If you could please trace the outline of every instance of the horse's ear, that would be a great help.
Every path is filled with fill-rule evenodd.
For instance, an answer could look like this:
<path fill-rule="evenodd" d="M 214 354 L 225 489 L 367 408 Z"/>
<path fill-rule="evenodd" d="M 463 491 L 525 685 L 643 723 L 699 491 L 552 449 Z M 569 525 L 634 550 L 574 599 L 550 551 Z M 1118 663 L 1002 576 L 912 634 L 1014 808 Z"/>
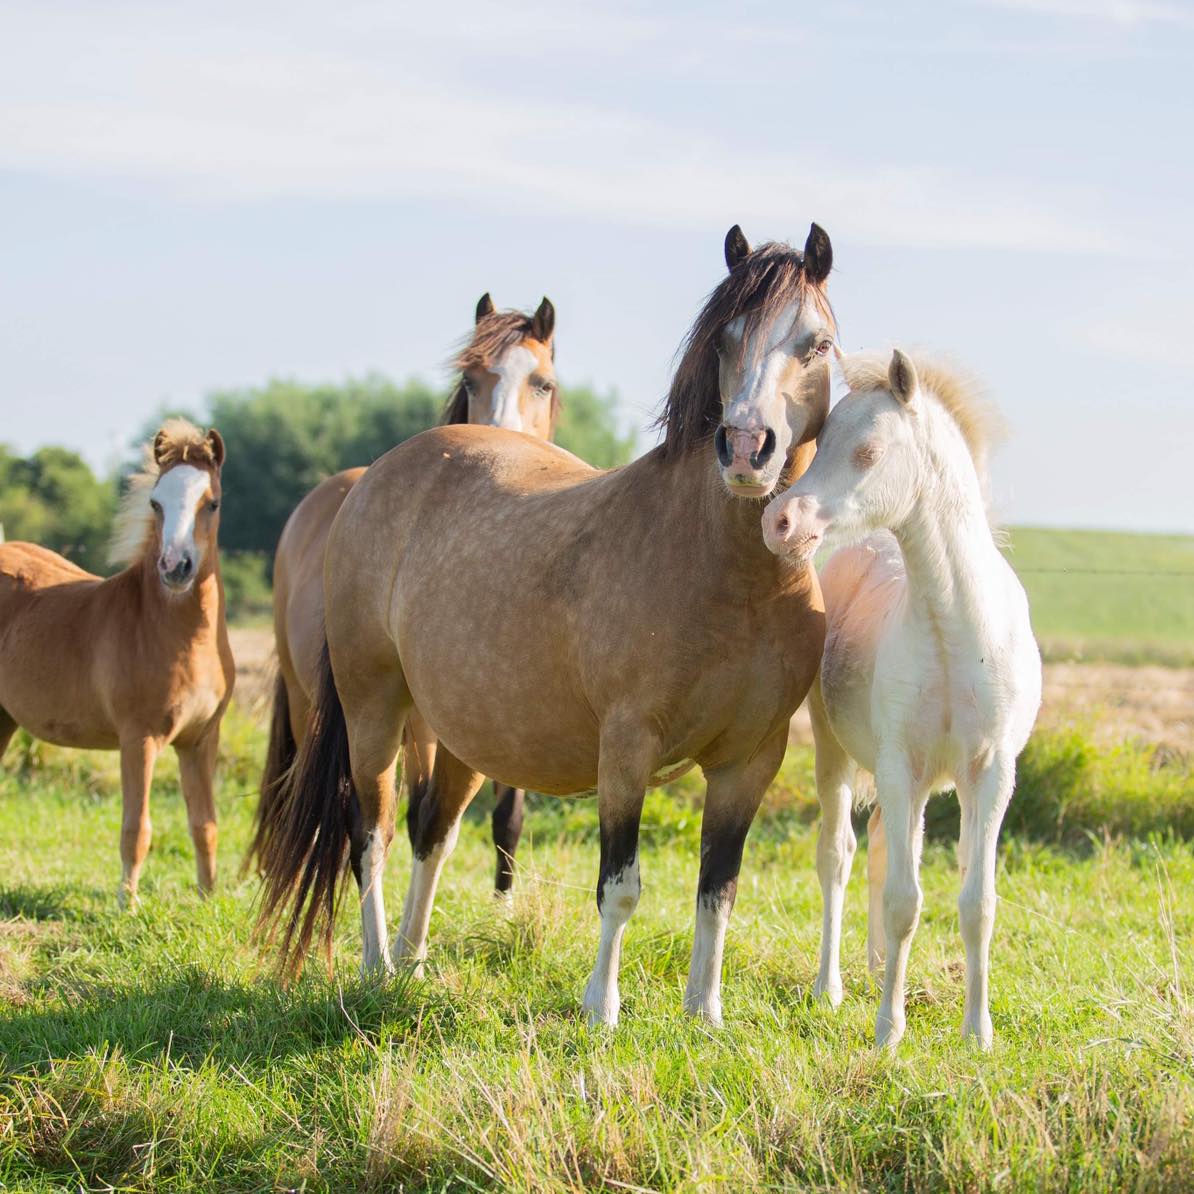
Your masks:
<path fill-rule="evenodd" d="M 889 387 L 894 397 L 904 406 L 911 406 L 919 386 L 915 368 L 911 360 L 898 348 L 894 349 L 888 372 Z"/>
<path fill-rule="evenodd" d="M 164 430 L 159 430 L 155 436 L 152 447 L 153 459 L 158 466 L 162 466 L 165 460 L 169 446 L 169 440 Z"/>
<path fill-rule="evenodd" d="M 216 428 L 211 428 L 207 434 L 206 441 L 214 465 L 217 470 L 221 468 L 225 458 L 225 445 L 222 437 Z"/>
<path fill-rule="evenodd" d="M 494 313 L 495 309 L 494 303 L 489 292 L 485 292 L 477 302 L 475 313 L 475 323 L 480 323 L 483 318 Z"/>
<path fill-rule="evenodd" d="M 724 248 L 725 259 L 728 270 L 732 272 L 735 267 L 751 253 L 751 247 L 739 225 L 735 224 L 730 228 L 725 237 Z"/>
<path fill-rule="evenodd" d="M 807 279 L 817 285 L 824 283 L 832 268 L 833 256 L 831 243 L 827 233 L 814 222 L 811 227 L 805 244 L 803 266 Z"/>
<path fill-rule="evenodd" d="M 532 319 L 532 325 L 531 334 L 533 338 L 545 344 L 550 342 L 554 331 L 555 317 L 554 307 L 550 300 L 545 296 L 542 300 Z"/>

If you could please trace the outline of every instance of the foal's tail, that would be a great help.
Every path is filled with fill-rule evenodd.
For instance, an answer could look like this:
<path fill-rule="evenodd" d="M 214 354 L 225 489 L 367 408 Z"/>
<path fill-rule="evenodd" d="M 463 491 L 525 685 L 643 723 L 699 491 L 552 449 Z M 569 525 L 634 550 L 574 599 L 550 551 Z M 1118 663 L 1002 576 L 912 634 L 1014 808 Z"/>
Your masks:
<path fill-rule="evenodd" d="M 297 747 L 292 731 L 288 694 L 285 680 L 279 668 L 275 682 L 267 752 L 260 788 L 260 796 L 255 815 L 253 836 L 243 865 L 246 872 L 255 860 L 260 871 L 270 835 L 275 832 L 278 824 L 282 789 L 288 774 L 296 761 Z"/>
<path fill-rule="evenodd" d="M 306 732 L 295 761 L 269 801 L 263 795 L 261 820 L 255 842 L 263 885 L 257 928 L 258 939 L 271 946 L 282 932 L 278 967 L 283 975 L 291 978 L 300 971 L 306 954 L 317 933 L 330 969 L 332 937 L 340 887 L 349 859 L 350 824 L 356 813 L 356 795 L 351 776 L 347 729 L 325 639 L 319 662 L 314 699 Z"/>

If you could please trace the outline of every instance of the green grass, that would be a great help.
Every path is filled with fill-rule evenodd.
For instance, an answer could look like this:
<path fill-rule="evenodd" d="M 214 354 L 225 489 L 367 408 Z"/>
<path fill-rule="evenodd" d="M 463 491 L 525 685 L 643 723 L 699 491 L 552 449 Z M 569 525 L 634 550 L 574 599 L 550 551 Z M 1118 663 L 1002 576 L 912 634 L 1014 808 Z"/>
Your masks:
<path fill-rule="evenodd" d="M 220 805 L 223 841 L 222 890 L 204 904 L 191 891 L 192 855 L 175 774 L 164 764 L 154 796 L 155 837 L 138 914 L 120 914 L 115 902 L 119 808 L 114 757 L 34 749 L 13 752 L 0 779 L 0 1189 L 241 1190 L 935 1189 L 1188 1190 L 1194 1185 L 1194 960 L 1188 947 L 1194 928 L 1194 793 L 1184 764 L 1147 765 L 1143 753 L 1098 752 L 1074 738 L 1040 738 L 1030 748 L 999 863 L 1000 907 L 993 953 L 994 1053 L 983 1056 L 961 1042 L 962 974 L 952 847 L 936 837 L 925 848 L 925 910 L 912 952 L 908 1033 L 896 1057 L 875 1052 L 870 1037 L 877 997 L 863 966 L 865 890 L 861 852 L 849 888 L 844 947 L 846 1001 L 835 1014 L 810 1002 L 820 924 L 808 751 L 794 750 L 751 835 L 725 962 L 726 1029 L 715 1033 L 679 1013 L 689 949 L 700 826 L 693 785 L 648 796 L 643 835 L 644 898 L 628 932 L 622 970 L 623 1022 L 615 1032 L 589 1032 L 576 1012 L 595 946 L 596 811 L 592 802 L 533 801 L 515 913 L 503 916 L 491 900 L 486 797 L 470 814 L 440 893 L 427 978 L 363 984 L 355 975 L 360 931 L 344 916 L 331 982 L 316 967 L 291 991 L 279 988 L 249 942 L 255 884 L 235 876 L 249 821 L 259 731 L 238 714 L 230 719 Z M 398 838 L 387 871 L 390 920 L 398 910 L 409 851 Z M 1130 837 L 1091 832 L 1110 812 Z M 946 803 L 934 822 L 948 837 Z"/>
<path fill-rule="evenodd" d="M 1194 667 L 1194 536 L 1019 528 L 1011 529 L 1008 556 L 1029 592 L 1034 627 L 1048 658 L 1105 660 L 1132 664 L 1154 662 Z"/>

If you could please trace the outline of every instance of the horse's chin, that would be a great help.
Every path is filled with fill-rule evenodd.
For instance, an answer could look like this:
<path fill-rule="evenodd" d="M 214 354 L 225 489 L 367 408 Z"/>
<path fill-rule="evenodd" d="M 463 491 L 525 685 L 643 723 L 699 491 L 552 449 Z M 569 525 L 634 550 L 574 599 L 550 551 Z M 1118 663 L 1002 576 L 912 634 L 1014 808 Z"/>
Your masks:
<path fill-rule="evenodd" d="M 195 581 L 193 576 L 182 582 L 170 581 L 159 573 L 159 579 L 165 592 L 172 597 L 184 597 L 193 590 Z"/>
<path fill-rule="evenodd" d="M 770 497 L 775 490 L 778 479 L 751 483 L 734 481 L 723 477 L 724 483 L 728 492 L 735 498 L 761 500 Z"/>

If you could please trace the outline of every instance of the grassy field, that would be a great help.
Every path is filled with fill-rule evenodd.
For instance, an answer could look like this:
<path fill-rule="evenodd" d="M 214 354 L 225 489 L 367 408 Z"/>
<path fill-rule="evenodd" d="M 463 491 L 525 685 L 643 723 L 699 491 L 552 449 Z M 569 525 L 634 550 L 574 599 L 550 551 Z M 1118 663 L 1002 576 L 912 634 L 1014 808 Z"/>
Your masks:
<path fill-rule="evenodd" d="M 836 1014 L 810 1002 L 819 927 L 808 751 L 794 750 L 752 833 L 725 962 L 726 1029 L 714 1032 L 680 1014 L 699 844 L 695 785 L 649 796 L 643 830 L 644 899 L 629 929 L 622 973 L 623 1022 L 615 1032 L 589 1032 L 576 1012 L 595 944 L 596 814 L 591 802 L 536 801 L 529 813 L 516 911 L 503 915 L 489 896 L 488 800 L 477 800 L 440 893 L 427 978 L 363 984 L 355 975 L 359 930 L 344 916 L 331 981 L 315 967 L 292 991 L 281 990 L 249 942 L 255 883 L 235 877 L 247 832 L 260 732 L 239 714 L 230 722 L 222 781 L 223 884 L 206 904 L 191 891 L 191 849 L 173 767 L 163 763 L 154 801 L 155 837 L 138 914 L 120 914 L 115 902 L 119 808 L 114 757 L 15 749 L 0 780 L 0 1189 L 616 1190 L 877 1189 L 1185 1190 L 1194 1187 L 1194 961 L 1187 946 L 1194 931 L 1194 784 L 1186 764 L 1094 751 L 1075 738 L 1042 739 L 1031 747 L 1000 862 L 1001 903 L 993 953 L 994 1053 L 985 1057 L 961 1042 L 962 976 L 948 803 L 935 810 L 924 872 L 926 908 L 913 950 L 908 1035 L 895 1058 L 875 1052 L 870 1040 L 876 997 L 862 962 L 865 931 L 862 853 L 850 888 L 844 947 L 846 1002 Z M 388 866 L 391 918 L 399 907 L 408 853 L 400 838 Z"/>
<path fill-rule="evenodd" d="M 1194 667 L 1194 536 L 1012 528 L 1008 556 L 1029 592 L 1034 626 L 1048 659 L 1093 659 L 1129 663 L 1158 662 Z"/>

